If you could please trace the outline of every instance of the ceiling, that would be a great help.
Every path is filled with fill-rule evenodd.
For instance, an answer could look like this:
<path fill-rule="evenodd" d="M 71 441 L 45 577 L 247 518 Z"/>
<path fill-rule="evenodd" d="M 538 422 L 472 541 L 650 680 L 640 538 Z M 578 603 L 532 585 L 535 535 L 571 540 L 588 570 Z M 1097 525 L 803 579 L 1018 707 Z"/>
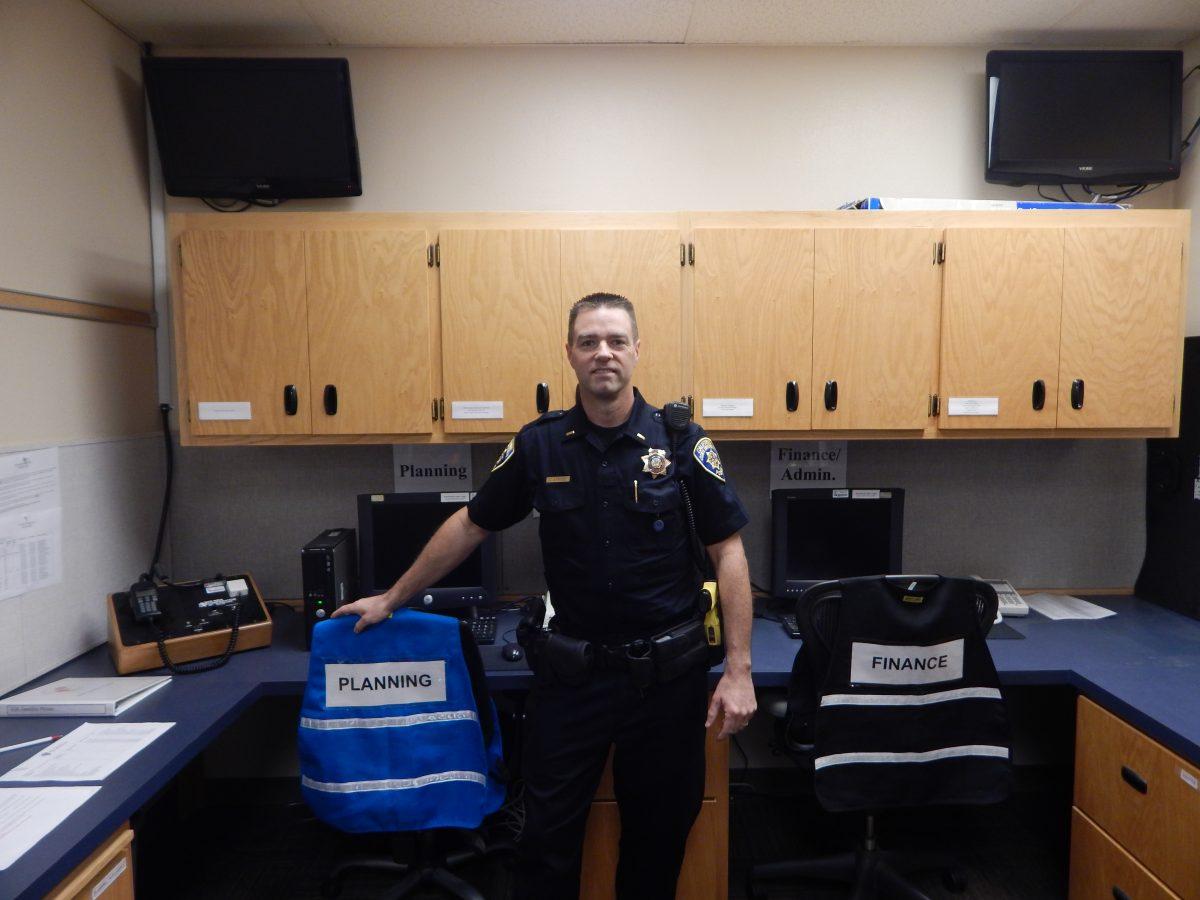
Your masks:
<path fill-rule="evenodd" d="M 424 46 L 467 46 L 526 44 L 659 44 L 1020 46 L 1177 47 L 1200 36 L 1200 0 L 83 0 L 137 41 L 177 47 Z"/>

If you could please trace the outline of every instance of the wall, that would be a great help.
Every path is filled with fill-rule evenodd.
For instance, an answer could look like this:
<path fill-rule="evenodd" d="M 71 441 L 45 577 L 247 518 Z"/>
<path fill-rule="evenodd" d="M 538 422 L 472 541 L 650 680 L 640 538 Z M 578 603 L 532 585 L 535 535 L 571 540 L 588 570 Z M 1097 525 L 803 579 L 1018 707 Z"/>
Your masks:
<path fill-rule="evenodd" d="M 148 311 L 153 308 L 144 120 L 138 46 L 77 0 L 8 0 L 0 5 L 0 209 L 0 289 Z M 0 602 L 0 694 L 105 640 L 104 595 L 131 583 L 149 562 L 153 546 L 163 471 L 162 439 L 153 437 L 157 424 L 154 330 L 0 309 L 0 452 L 59 445 L 63 517 L 63 580 L 58 584 Z"/>
<path fill-rule="evenodd" d="M 291 202 L 284 209 L 403 210 L 516 210 L 821 209 L 868 195 L 1002 198 L 1033 197 L 1035 192 L 988 185 L 982 179 L 985 50 L 977 48 L 784 48 L 642 46 L 305 51 L 350 58 L 365 195 L 344 200 Z M 1020 585 L 1131 586 L 1143 552 L 1144 443 L 1140 441 L 853 442 L 849 478 L 859 485 L 899 485 L 909 489 L 906 562 L 914 566 L 1001 575 Z M 244 565 L 273 597 L 300 594 L 298 548 L 323 528 L 354 523 L 353 494 L 390 486 L 391 454 L 386 447 L 187 449 L 180 458 L 174 551 L 181 577 Z M 754 522 L 745 532 L 755 582 L 769 583 L 769 555 L 765 444 L 721 445 L 727 466 L 744 493 Z M 530 521 L 505 534 L 503 558 L 508 589 L 535 590 L 541 579 L 534 526 Z M 1142 202 L 1170 206 L 1174 187 L 1167 184 Z M 486 472 L 497 448 L 475 450 L 475 472 Z M 198 201 L 172 199 L 171 210 L 200 209 Z M 235 528 L 214 528 L 234 511 Z"/>

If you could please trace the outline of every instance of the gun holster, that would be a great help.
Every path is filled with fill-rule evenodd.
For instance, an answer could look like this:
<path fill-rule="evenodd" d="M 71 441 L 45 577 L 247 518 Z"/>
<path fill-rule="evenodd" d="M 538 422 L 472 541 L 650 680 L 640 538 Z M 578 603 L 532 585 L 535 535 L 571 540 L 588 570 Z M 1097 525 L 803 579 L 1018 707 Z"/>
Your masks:
<path fill-rule="evenodd" d="M 542 625 L 546 609 L 544 601 L 539 597 L 528 604 L 526 614 L 517 626 L 517 641 L 525 651 L 527 663 L 541 683 L 578 686 L 586 681 L 594 669 L 594 650 L 590 642 L 564 635 Z"/>

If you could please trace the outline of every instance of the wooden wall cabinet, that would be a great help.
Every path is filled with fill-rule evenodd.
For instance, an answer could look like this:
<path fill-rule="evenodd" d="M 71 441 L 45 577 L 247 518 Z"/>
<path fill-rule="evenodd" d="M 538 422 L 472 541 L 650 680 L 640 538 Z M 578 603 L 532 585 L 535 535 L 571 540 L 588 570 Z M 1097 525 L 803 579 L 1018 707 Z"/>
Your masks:
<path fill-rule="evenodd" d="M 682 268 L 679 261 L 680 236 L 678 229 L 583 229 L 561 231 L 561 285 L 559 315 L 566 344 L 566 322 L 571 306 L 582 297 L 595 292 L 617 293 L 634 301 L 641 347 L 634 382 L 647 401 L 656 407 L 684 396 L 682 363 L 683 339 L 681 296 Z M 577 380 L 572 369 L 564 362 L 557 408 L 573 406 Z"/>
<path fill-rule="evenodd" d="M 930 396 L 935 390 L 941 279 L 937 250 L 939 232 L 930 228 L 911 227 L 899 228 L 823 228 L 816 234 L 813 344 L 812 418 L 814 430 L 922 430 L 928 425 Z"/>
<path fill-rule="evenodd" d="M 389 229 L 323 231 L 191 230 L 181 235 L 181 303 L 177 313 L 177 358 L 180 362 L 180 391 L 193 436 L 254 436 L 428 434 L 432 430 L 431 399 L 430 305 L 426 285 L 426 232 Z"/>
<path fill-rule="evenodd" d="M 1064 234 L 1063 229 L 973 228 L 947 228 L 941 317 L 940 404 L 939 429 L 1044 429 L 1056 427 Z"/>
<path fill-rule="evenodd" d="M 572 406 L 576 379 L 564 356 L 570 304 L 596 290 L 625 294 L 635 302 L 643 344 L 634 383 L 654 406 L 686 395 L 701 426 L 734 438 L 1173 436 L 1178 430 L 1189 214 L 1183 211 L 952 212 L 353 214 L 287 213 L 171 217 L 182 261 L 175 272 L 175 327 L 184 443 L 499 442 L 546 410 Z"/>
<path fill-rule="evenodd" d="M 812 322 L 814 233 L 812 229 L 782 228 L 700 228 L 694 231 L 693 393 L 696 421 L 707 430 L 768 431 L 809 428 L 813 346 Z"/>

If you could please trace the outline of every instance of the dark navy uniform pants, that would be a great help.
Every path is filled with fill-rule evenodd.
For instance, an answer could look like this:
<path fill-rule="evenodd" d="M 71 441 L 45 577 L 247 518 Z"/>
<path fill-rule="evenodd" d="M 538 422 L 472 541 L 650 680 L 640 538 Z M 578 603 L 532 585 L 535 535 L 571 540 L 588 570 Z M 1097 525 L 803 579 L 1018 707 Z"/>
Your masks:
<path fill-rule="evenodd" d="M 615 750 L 612 775 L 622 823 L 615 891 L 619 900 L 673 900 L 689 831 L 701 807 L 705 778 L 704 728 L 707 706 L 707 671 L 701 667 L 670 682 L 638 691 L 623 672 L 600 671 L 584 687 L 536 686 L 530 694 L 523 764 L 526 818 L 519 854 L 517 896 L 523 900 L 565 900 L 578 897 L 582 845 L 588 812 L 611 747 Z"/>

